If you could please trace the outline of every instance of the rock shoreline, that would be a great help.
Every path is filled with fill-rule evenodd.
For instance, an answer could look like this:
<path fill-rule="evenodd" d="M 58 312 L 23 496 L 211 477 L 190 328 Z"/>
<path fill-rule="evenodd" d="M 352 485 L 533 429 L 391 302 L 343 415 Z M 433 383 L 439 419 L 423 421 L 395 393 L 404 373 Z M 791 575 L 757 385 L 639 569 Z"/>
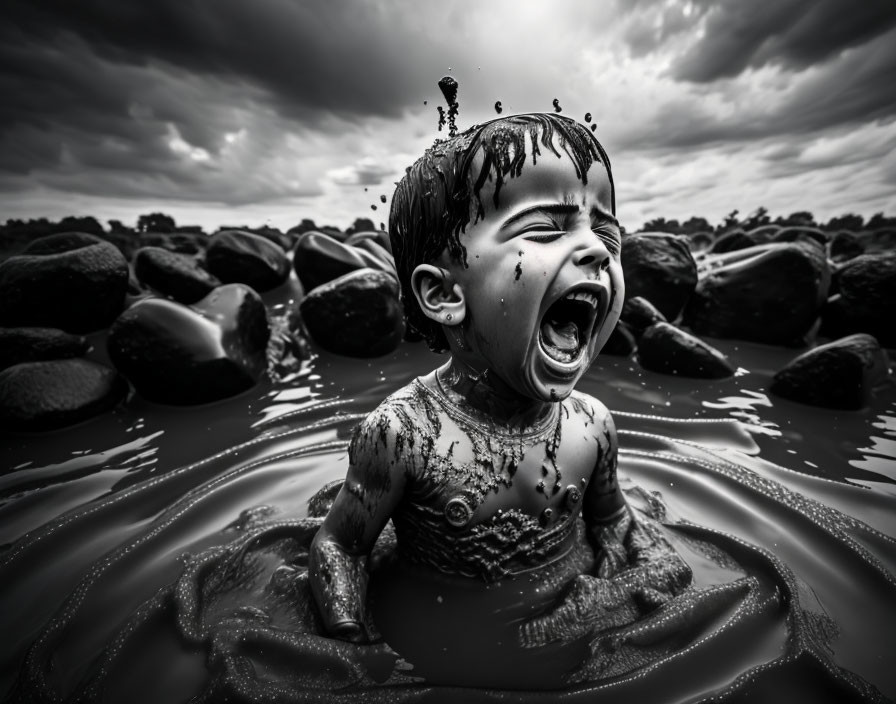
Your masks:
<path fill-rule="evenodd" d="M 388 354 L 413 333 L 405 330 L 389 239 L 382 230 L 344 235 L 335 232 L 265 233 L 226 230 L 213 235 L 141 233 L 119 247 L 95 235 L 73 232 L 40 237 L 0 264 L 0 429 L 37 432 L 83 421 L 125 400 L 128 387 L 148 401 L 181 405 L 208 403 L 246 391 L 266 376 L 283 372 L 286 357 L 307 356 L 314 346 L 331 353 L 363 358 Z M 808 349 L 777 373 L 768 391 L 789 400 L 832 408 L 860 409 L 875 386 L 889 377 L 889 361 L 883 348 L 896 345 L 896 255 L 870 234 L 770 227 L 693 238 L 660 232 L 628 234 L 623 241 L 623 263 L 628 297 L 619 323 L 603 353 L 635 357 L 643 368 L 656 372 L 711 380 L 733 375 L 737 366 L 701 337 L 726 338 Z M 108 329 L 107 349 L 113 368 L 84 358 L 90 346 L 83 334 Z M 281 299 L 279 318 L 269 311 L 263 297 Z M 828 343 L 815 347 L 819 335 Z"/>

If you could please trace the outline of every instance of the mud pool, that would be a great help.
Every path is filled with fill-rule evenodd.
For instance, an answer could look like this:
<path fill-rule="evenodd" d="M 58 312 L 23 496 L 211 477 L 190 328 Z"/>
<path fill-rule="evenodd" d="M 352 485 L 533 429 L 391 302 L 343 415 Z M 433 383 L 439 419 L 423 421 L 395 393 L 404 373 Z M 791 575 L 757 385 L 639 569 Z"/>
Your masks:
<path fill-rule="evenodd" d="M 367 362 L 318 353 L 295 374 L 220 403 L 190 408 L 163 407 L 133 398 L 114 412 L 75 427 L 41 435 L 0 435 L 0 613 L 0 695 L 60 697 L 96 695 L 90 684 L 101 678 L 106 701 L 148 702 L 202 700 L 210 675 L 204 649 L 178 639 L 170 612 L 135 632 L 114 661 L 102 655 L 139 608 L 182 574 L 185 554 L 196 555 L 265 524 L 305 518 L 309 497 L 325 483 L 344 476 L 347 441 L 356 422 L 385 396 L 442 361 L 422 344 L 403 344 L 394 354 Z M 896 384 L 878 388 L 872 406 L 856 413 L 814 409 L 771 397 L 765 392 L 771 377 L 796 351 L 730 341 L 710 340 L 741 367 L 734 378 L 710 381 L 681 379 L 642 371 L 634 360 L 601 356 L 578 388 L 601 399 L 615 414 L 621 445 L 620 477 L 663 499 L 670 523 L 705 525 L 762 551 L 768 561 L 780 561 L 795 573 L 804 607 L 823 617 L 828 629 L 818 640 L 823 657 L 804 658 L 798 648 L 784 666 L 770 666 L 801 638 L 773 614 L 761 632 L 732 630 L 726 639 L 707 630 L 710 653 L 697 634 L 691 647 L 635 676 L 580 684 L 563 693 L 540 694 L 534 701 L 697 701 L 727 690 L 731 701 L 837 701 L 829 667 L 857 675 L 864 685 L 849 690 L 850 697 L 896 698 L 896 581 L 896 507 Z M 367 693 L 377 701 L 461 701 L 456 693 L 410 683 Z M 283 678 L 293 664 L 281 653 L 254 660 L 254 679 Z M 270 700 L 328 701 L 326 691 L 267 689 Z M 526 701 L 526 695 L 467 690 L 463 701 Z M 708 584 L 724 581 L 720 571 L 692 556 L 695 571 Z M 347 674 L 340 700 L 350 701 L 360 691 Z M 695 442 L 712 452 L 710 462 L 695 448 Z M 371 661 L 361 665 L 371 673 L 384 666 Z M 745 673 L 759 673 L 730 690 Z"/>

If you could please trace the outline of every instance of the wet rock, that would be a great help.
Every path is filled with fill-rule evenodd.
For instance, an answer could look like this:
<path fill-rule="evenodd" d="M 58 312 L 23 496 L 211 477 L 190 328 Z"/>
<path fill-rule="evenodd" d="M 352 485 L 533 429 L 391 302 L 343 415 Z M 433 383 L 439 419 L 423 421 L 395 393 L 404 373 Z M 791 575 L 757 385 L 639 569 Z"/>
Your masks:
<path fill-rule="evenodd" d="M 818 228 L 802 226 L 792 226 L 783 228 L 771 238 L 771 242 L 802 242 L 825 249 L 827 244 L 828 239 L 826 234 Z"/>
<path fill-rule="evenodd" d="M 709 250 L 714 241 L 714 237 L 712 233 L 708 232 L 696 232 L 688 235 L 688 238 L 692 252 L 701 252 Z"/>
<path fill-rule="evenodd" d="M 641 233 L 623 238 L 622 259 L 627 295 L 631 297 L 642 296 L 658 308 L 668 320 L 675 320 L 697 284 L 697 266 L 688 246 L 686 237 L 662 233 Z"/>
<path fill-rule="evenodd" d="M 654 306 L 649 301 L 642 297 L 637 296 L 632 298 L 626 297 L 621 314 L 621 319 L 636 338 L 640 337 L 647 328 L 658 322 L 667 322 L 665 316 Z"/>
<path fill-rule="evenodd" d="M 823 311 L 821 333 L 827 337 L 838 338 L 849 334 L 861 332 L 873 335 L 884 347 L 896 347 L 896 252 L 864 254 L 854 258 L 843 264 L 837 277 L 839 294 L 828 301 Z"/>
<path fill-rule="evenodd" d="M 278 245 L 262 236 L 238 230 L 228 230 L 217 233 L 210 239 L 205 258 L 208 271 L 225 283 L 240 283 L 245 284 L 260 292 L 266 291 L 276 287 L 283 283 L 289 275 L 289 260 L 284 250 Z"/>
<path fill-rule="evenodd" d="M 768 224 L 770 225 L 762 225 L 747 231 L 748 237 L 756 244 L 764 244 L 772 241 L 776 234 L 781 231 L 782 227 L 778 225 Z"/>
<path fill-rule="evenodd" d="M 698 338 L 666 322 L 659 322 L 646 329 L 639 340 L 638 349 L 639 362 L 643 368 L 657 372 L 693 378 L 724 378 L 732 376 L 736 370 L 721 352 Z"/>
<path fill-rule="evenodd" d="M 381 245 L 379 240 L 370 237 L 360 238 L 353 241 L 354 236 L 346 241 L 346 245 L 351 246 L 364 258 L 368 267 L 384 271 L 393 275 L 397 276 L 394 258 L 390 250 L 387 250 Z"/>
<path fill-rule="evenodd" d="M 22 326 L 51 327 L 75 333 L 94 331 L 110 324 L 123 307 L 129 274 L 126 259 L 113 245 L 87 233 L 63 233 L 34 240 L 23 252 L 0 263 L 0 326 Z"/>
<path fill-rule="evenodd" d="M 17 364 L 0 372 L 0 427 L 11 430 L 26 431 L 40 431 L 58 428 L 80 422 L 112 408 L 124 398 L 127 392 L 127 383 L 113 368 L 85 359 L 66 359 Z"/>
<path fill-rule="evenodd" d="M 698 335 L 739 339 L 769 344 L 799 344 L 815 325 L 830 284 L 830 271 L 825 254 L 816 247 L 799 243 L 773 243 L 708 258 L 704 261 L 700 280 L 683 314 L 683 323 Z"/>
<path fill-rule="evenodd" d="M 715 241 L 710 249 L 710 253 L 722 253 L 740 250 L 756 245 L 758 242 L 742 230 L 738 229 L 724 233 Z"/>
<path fill-rule="evenodd" d="M 838 231 L 831 239 L 828 244 L 828 256 L 835 262 L 844 262 L 859 256 L 864 253 L 864 247 L 856 234 L 848 231 Z"/>
<path fill-rule="evenodd" d="M 137 251 L 134 261 L 134 271 L 140 282 L 177 301 L 188 304 L 194 303 L 208 295 L 214 288 L 221 285 L 221 281 L 201 267 L 196 258 L 157 247 L 144 247 Z"/>
<path fill-rule="evenodd" d="M 866 334 L 855 334 L 812 349 L 797 357 L 774 375 L 770 389 L 773 394 L 795 401 L 809 405 L 848 410 L 860 409 L 867 404 L 873 386 L 886 378 L 888 373 L 888 359 L 875 338 Z"/>
<path fill-rule="evenodd" d="M 206 234 L 193 232 L 160 233 L 156 232 L 111 232 L 103 235 L 102 237 L 117 247 L 123 254 L 127 260 L 131 261 L 138 250 L 144 247 L 158 247 L 173 252 L 189 255 L 193 255 L 204 252 L 207 246 L 209 238 Z"/>
<path fill-rule="evenodd" d="M 605 354 L 615 356 L 628 357 L 632 355 L 637 347 L 636 338 L 624 321 L 618 322 L 601 351 L 601 354 Z"/>
<path fill-rule="evenodd" d="M 401 341 L 404 331 L 403 313 L 396 278 L 384 272 L 367 268 L 348 273 L 309 292 L 299 306 L 302 321 L 311 337 L 322 347 L 330 352 L 355 357 L 373 357 L 386 354 L 394 350 Z"/>
<path fill-rule="evenodd" d="M 20 363 L 63 359 L 82 356 L 89 351 L 90 345 L 86 337 L 68 333 L 58 329 L 34 327 L 20 327 L 16 328 L 0 328 L 0 370 Z"/>
<path fill-rule="evenodd" d="M 377 243 L 391 255 L 393 254 L 392 249 L 391 240 L 387 232 L 383 230 L 366 230 L 355 232 L 346 239 L 345 243 L 352 246 L 356 246 L 361 242 L 367 240 L 371 240 Z"/>
<path fill-rule="evenodd" d="M 264 374 L 267 364 L 266 353 L 270 330 L 265 307 L 259 295 L 250 287 L 240 284 L 229 284 L 217 288 L 205 298 L 190 307 L 161 298 L 148 298 L 138 302 L 121 315 L 110 330 L 107 345 L 111 361 L 132 383 L 140 394 L 151 401 L 177 405 L 200 404 L 235 395 L 253 386 Z"/>
<path fill-rule="evenodd" d="M 343 275 L 369 266 L 368 261 L 357 249 L 320 232 L 312 231 L 302 235 L 297 244 L 294 253 L 293 266 L 304 288 L 308 291 Z"/>
<path fill-rule="evenodd" d="M 883 253 L 896 251 L 896 229 L 886 228 L 880 228 L 878 229 L 865 231 L 856 234 L 862 244 L 866 253 Z"/>

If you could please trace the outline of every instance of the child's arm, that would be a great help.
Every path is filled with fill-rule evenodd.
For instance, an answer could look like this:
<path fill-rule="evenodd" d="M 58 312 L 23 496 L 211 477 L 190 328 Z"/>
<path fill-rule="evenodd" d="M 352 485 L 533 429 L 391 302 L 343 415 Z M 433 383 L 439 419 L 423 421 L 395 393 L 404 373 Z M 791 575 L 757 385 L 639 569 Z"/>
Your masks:
<path fill-rule="evenodd" d="M 345 481 L 312 544 L 309 555 L 309 578 L 311 589 L 327 632 L 338 638 L 355 642 L 370 640 L 366 610 L 367 582 L 367 558 L 376 540 L 403 494 L 405 485 L 403 453 L 397 450 L 396 419 L 388 412 L 379 409 L 366 418 L 357 430 L 349 448 L 349 467 Z"/>
<path fill-rule="evenodd" d="M 691 580 L 691 571 L 656 527 L 635 518 L 618 485 L 616 474 L 618 451 L 618 443 L 614 424 L 608 410 L 595 401 L 601 412 L 594 414 L 599 427 L 599 453 L 594 472 L 584 497 L 583 514 L 597 559 L 597 576 L 612 580 L 635 597 L 640 606 L 650 609 L 657 606 L 681 591 Z"/>

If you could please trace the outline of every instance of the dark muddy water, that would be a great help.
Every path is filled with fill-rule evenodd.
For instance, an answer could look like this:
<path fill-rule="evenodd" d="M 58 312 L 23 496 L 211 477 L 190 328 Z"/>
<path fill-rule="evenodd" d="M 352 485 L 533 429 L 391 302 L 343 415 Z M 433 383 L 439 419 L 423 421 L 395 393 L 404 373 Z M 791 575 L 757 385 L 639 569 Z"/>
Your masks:
<path fill-rule="evenodd" d="M 0 600 L 0 696 L 9 693 L 19 677 L 18 692 L 71 695 L 98 674 L 98 656 L 139 606 L 180 575 L 186 555 L 231 542 L 243 531 L 262 522 L 305 517 L 308 498 L 326 482 L 344 476 L 347 440 L 358 419 L 389 393 L 442 362 L 422 345 L 405 344 L 388 357 L 366 361 L 319 353 L 291 377 L 265 383 L 239 397 L 202 407 L 170 409 L 134 398 L 114 412 L 78 426 L 42 435 L 0 435 Z M 734 700 L 824 701 L 822 669 L 833 667 L 858 676 L 862 685 L 849 691 L 896 697 L 896 586 L 896 546 L 887 536 L 896 536 L 896 387 L 891 383 L 877 390 L 872 407 L 854 413 L 812 409 L 767 395 L 770 375 L 797 352 L 728 341 L 712 341 L 742 369 L 728 380 L 687 380 L 641 371 L 635 361 L 602 356 L 578 388 L 601 399 L 615 413 L 622 451 L 620 473 L 624 481 L 663 498 L 669 521 L 726 536 L 727 551 L 759 549 L 768 565 L 778 560 L 794 572 L 803 607 L 825 617 L 824 657 L 803 658 L 797 646 L 788 668 L 771 669 Z M 758 666 L 781 656 L 801 636 L 773 614 L 762 628 L 715 637 L 712 657 L 695 645 L 642 677 L 618 678 L 610 685 L 580 684 L 568 692 L 539 698 L 602 701 L 696 701 L 721 691 Z M 107 701 L 184 701 L 204 691 L 209 675 L 203 649 L 184 645 L 162 622 L 131 639 L 120 668 L 102 672 Z M 680 547 L 704 584 L 724 581 L 723 572 L 687 550 L 686 529 L 681 531 Z M 389 689 L 394 699 L 439 700 L 430 688 Z"/>

